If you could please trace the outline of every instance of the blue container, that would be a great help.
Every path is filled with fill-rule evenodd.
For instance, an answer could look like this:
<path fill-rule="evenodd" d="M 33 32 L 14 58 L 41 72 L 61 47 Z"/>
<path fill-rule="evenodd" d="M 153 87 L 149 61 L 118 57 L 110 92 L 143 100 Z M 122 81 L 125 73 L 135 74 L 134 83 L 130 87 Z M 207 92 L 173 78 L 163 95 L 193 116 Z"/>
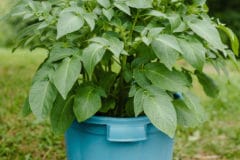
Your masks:
<path fill-rule="evenodd" d="M 154 127 L 151 123 L 147 117 L 131 118 L 117 118 L 103 117 L 95 116 L 86 121 L 82 123 L 74 122 L 70 128 L 67 131 L 65 135 L 67 151 L 68 160 L 172 160 L 173 140 L 169 137 Z"/>

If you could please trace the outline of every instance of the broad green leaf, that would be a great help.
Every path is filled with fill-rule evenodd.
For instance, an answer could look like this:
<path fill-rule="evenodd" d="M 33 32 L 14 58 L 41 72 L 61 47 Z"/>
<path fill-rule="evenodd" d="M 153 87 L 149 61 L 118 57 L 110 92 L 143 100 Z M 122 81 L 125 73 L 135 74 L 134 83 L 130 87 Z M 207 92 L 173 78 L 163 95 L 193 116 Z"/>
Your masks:
<path fill-rule="evenodd" d="M 164 66 L 164 65 L 157 63 L 150 63 L 145 66 L 145 72 L 144 72 L 147 78 L 155 85 L 165 90 L 167 90 L 177 92 L 185 91 L 191 84 L 188 80 L 188 79 L 184 73 L 174 70 L 171 71 Z"/>
<path fill-rule="evenodd" d="M 107 41 L 108 39 L 108 49 L 118 58 L 120 54 L 124 49 L 124 43 L 117 38 L 111 35 L 105 35 L 104 37 Z"/>
<path fill-rule="evenodd" d="M 171 15 L 167 15 L 167 19 L 169 20 L 171 28 L 171 31 L 173 31 L 180 26 L 181 23 L 181 19 L 180 14 L 169 14 Z"/>
<path fill-rule="evenodd" d="M 139 116 L 143 111 L 143 105 L 145 96 L 146 96 L 144 92 L 145 92 L 144 89 L 138 89 L 136 93 L 135 92 L 134 101 L 134 109 L 135 117 Z"/>
<path fill-rule="evenodd" d="M 205 121 L 207 118 L 207 116 L 202 105 L 201 104 L 199 100 L 195 95 L 190 92 L 186 92 L 184 93 L 183 94 L 183 99 L 184 103 L 188 108 L 189 109 L 196 114 L 195 118 L 201 123 Z"/>
<path fill-rule="evenodd" d="M 76 31 L 82 28 L 84 24 L 84 21 L 82 17 L 70 12 L 63 12 L 60 16 L 58 20 L 57 27 L 57 39 L 58 39 L 69 33 L 75 32 Z"/>
<path fill-rule="evenodd" d="M 133 86 L 132 84 L 128 94 L 129 97 L 134 97 L 137 91 L 137 87 L 134 83 Z"/>
<path fill-rule="evenodd" d="M 64 133 L 70 126 L 74 120 L 75 118 L 73 111 L 73 96 L 70 97 L 66 100 L 64 100 L 61 95 L 58 95 L 51 111 L 50 117 L 51 123 L 52 128 L 55 133 L 60 134 Z"/>
<path fill-rule="evenodd" d="M 38 81 L 48 80 L 52 78 L 52 75 L 54 71 L 54 68 L 52 64 L 47 63 L 43 62 L 39 67 L 34 76 L 32 80 L 32 84 L 33 84 Z"/>
<path fill-rule="evenodd" d="M 71 57 L 73 58 L 65 58 L 56 70 L 54 74 L 53 79 L 54 84 L 63 98 L 66 99 L 67 96 L 69 92 L 77 80 L 80 74 L 81 69 L 82 65 L 81 64 L 80 57 L 76 56 Z"/>
<path fill-rule="evenodd" d="M 136 68 L 141 68 L 141 66 L 142 66 L 147 63 L 148 63 L 152 60 L 156 59 L 157 58 L 151 47 L 147 46 L 148 45 L 141 44 L 141 46 L 140 44 L 136 50 L 137 56 L 133 61 L 132 60 L 131 67 L 135 69 Z"/>
<path fill-rule="evenodd" d="M 92 32 L 94 30 L 95 26 L 95 15 L 92 13 L 85 13 L 83 16 L 84 20 L 86 21 L 89 26 Z"/>
<path fill-rule="evenodd" d="M 78 121 L 80 122 L 84 121 L 92 116 L 102 107 L 101 102 L 101 98 L 99 94 L 97 93 L 96 92 L 94 87 L 90 86 L 83 86 L 78 89 L 78 92 L 75 97 L 74 104 L 74 113 L 77 118 Z"/>
<path fill-rule="evenodd" d="M 31 113 L 32 113 L 29 102 L 29 98 L 28 96 L 25 100 L 22 110 L 22 115 L 25 117 L 29 115 Z"/>
<path fill-rule="evenodd" d="M 158 36 L 164 29 L 163 27 L 156 27 L 149 29 L 148 36 L 148 38 L 152 39 Z"/>
<path fill-rule="evenodd" d="M 111 7 L 110 9 L 104 9 L 102 10 L 105 17 L 110 21 L 111 21 L 111 20 L 114 15 L 114 11 Z"/>
<path fill-rule="evenodd" d="M 130 0 L 126 1 L 126 4 L 131 7 L 134 8 L 143 9 L 148 8 L 152 8 L 152 6 L 153 0 Z"/>
<path fill-rule="evenodd" d="M 114 6 L 116 7 L 123 12 L 129 15 L 131 15 L 131 13 L 130 9 L 125 3 L 121 2 L 114 2 Z"/>
<path fill-rule="evenodd" d="M 144 44 L 141 44 L 137 47 L 136 52 L 137 56 L 132 63 L 132 66 L 134 66 L 133 64 L 135 60 L 142 58 L 146 60 L 146 62 L 150 62 L 150 61 L 155 59 L 157 58 L 154 52 L 151 47 L 148 46 Z M 151 31 L 150 29 L 149 33 L 149 35 Z M 140 64 L 142 65 L 145 63 Z"/>
<path fill-rule="evenodd" d="M 109 8 L 111 5 L 110 0 L 97 0 L 97 1 L 101 6 L 105 8 Z"/>
<path fill-rule="evenodd" d="M 186 127 L 194 127 L 198 125 L 203 122 L 199 119 L 198 113 L 195 112 L 195 110 L 192 110 L 188 108 L 184 102 L 185 101 L 180 100 L 177 100 L 173 101 L 173 103 L 174 104 L 177 115 L 177 121 L 179 125 Z"/>
<path fill-rule="evenodd" d="M 133 73 L 134 80 L 135 80 L 137 84 L 143 88 L 149 85 L 151 85 L 151 83 L 147 78 L 144 73 L 145 73 L 144 70 L 136 69 L 135 69 Z"/>
<path fill-rule="evenodd" d="M 46 81 L 38 81 L 33 84 L 30 90 L 29 99 L 29 103 L 32 111 L 35 116 L 40 120 L 44 119 L 47 115 L 48 116 L 51 110 L 53 104 L 55 100 L 57 93 L 55 88 L 50 82 L 45 80 Z"/>
<path fill-rule="evenodd" d="M 67 57 L 69 57 L 77 53 L 78 52 L 80 51 L 77 49 L 68 48 L 64 48 L 57 46 L 55 47 L 50 51 L 48 61 L 51 62 L 55 62 L 63 59 Z"/>
<path fill-rule="evenodd" d="M 153 40 L 151 45 L 154 52 L 159 59 L 160 59 L 161 63 L 162 63 L 171 70 L 177 59 L 180 51 L 180 53 L 182 52 L 180 47 L 175 36 L 171 35 L 159 35 L 158 37 Z"/>
<path fill-rule="evenodd" d="M 113 110 L 115 108 L 116 104 L 115 100 L 113 99 L 106 99 L 103 103 L 103 105 L 101 109 L 99 111 L 103 113 L 107 113 L 109 110 Z"/>
<path fill-rule="evenodd" d="M 205 62 L 205 56 L 206 50 L 200 42 L 192 40 L 190 41 L 189 39 L 189 41 L 182 39 L 178 39 L 180 45 L 182 50 L 182 55 L 186 61 L 192 65 L 192 66 L 201 71 Z"/>
<path fill-rule="evenodd" d="M 219 88 L 218 87 L 212 78 L 211 78 L 205 74 L 199 71 L 195 71 L 196 76 L 197 74 L 198 79 L 202 86 L 205 92 L 208 96 L 213 97 L 213 98 L 218 96 L 219 92 Z"/>
<path fill-rule="evenodd" d="M 192 29 L 193 33 L 194 32 L 199 36 L 205 40 L 215 48 L 221 51 L 222 51 L 225 49 L 225 45 L 222 42 L 219 33 L 213 24 L 212 24 L 207 20 L 206 19 L 202 20 L 196 18 L 187 20 L 187 21 L 188 26 Z"/>
<path fill-rule="evenodd" d="M 95 92 L 99 94 L 98 95 L 102 97 L 107 98 L 107 95 L 104 89 L 105 88 L 103 88 L 100 86 L 96 86 L 95 88 Z"/>
<path fill-rule="evenodd" d="M 45 13 L 46 12 L 50 12 L 52 8 L 52 4 L 51 3 L 47 1 L 42 1 L 44 2 L 41 2 L 42 7 Z"/>
<path fill-rule="evenodd" d="M 157 10 L 151 10 L 151 11 L 147 13 L 147 15 L 152 16 L 158 17 L 161 18 L 167 18 L 166 14 Z"/>
<path fill-rule="evenodd" d="M 171 99 L 165 91 L 162 91 L 160 89 L 156 95 L 155 91 L 153 92 L 150 91 L 155 88 L 154 86 L 147 89 L 149 90 L 147 92 L 146 90 L 143 99 L 144 99 L 143 106 L 144 112 L 153 124 L 155 126 L 170 137 L 172 138 L 174 137 L 177 125 L 177 118 L 175 109 L 171 102 Z"/>
<path fill-rule="evenodd" d="M 113 72 L 104 72 L 100 74 L 99 75 L 99 86 L 100 86 L 108 93 L 110 92 L 111 86 L 112 88 L 117 77 L 117 74 Z"/>
<path fill-rule="evenodd" d="M 37 30 L 43 29 L 49 26 L 49 23 L 48 23 L 44 21 L 44 22 L 41 23 L 37 29 L 39 29 Z"/>
<path fill-rule="evenodd" d="M 93 43 L 88 46 L 88 47 L 83 50 L 82 60 L 84 65 L 84 67 L 86 70 L 91 80 L 92 74 L 93 72 L 95 67 L 102 59 L 106 50 L 104 46 L 103 46 L 99 44 Z"/>
<path fill-rule="evenodd" d="M 99 37 L 96 37 L 92 38 L 88 41 L 98 43 L 102 45 L 103 46 L 108 46 L 109 45 L 109 41 L 105 38 Z"/>
<path fill-rule="evenodd" d="M 189 28 L 186 23 L 182 21 L 178 27 L 173 30 L 174 33 L 181 33 L 187 31 Z"/>
<path fill-rule="evenodd" d="M 132 81 L 133 77 L 132 70 L 130 68 L 126 67 L 125 66 L 125 70 L 124 68 L 123 71 L 122 76 L 124 80 L 128 83 Z"/>
<path fill-rule="evenodd" d="M 218 28 L 225 32 L 226 34 L 229 38 L 231 43 L 231 47 L 235 55 L 238 56 L 239 54 L 239 42 L 238 38 L 233 32 L 231 29 L 223 25 L 218 25 Z"/>

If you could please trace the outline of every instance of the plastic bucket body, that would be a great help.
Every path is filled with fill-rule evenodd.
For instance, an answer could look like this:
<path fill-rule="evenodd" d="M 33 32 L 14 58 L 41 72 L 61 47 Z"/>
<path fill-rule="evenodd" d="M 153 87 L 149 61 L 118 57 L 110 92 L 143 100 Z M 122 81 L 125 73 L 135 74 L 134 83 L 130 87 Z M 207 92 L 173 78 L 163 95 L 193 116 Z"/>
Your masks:
<path fill-rule="evenodd" d="M 173 144 L 173 140 L 169 137 L 157 129 L 152 125 L 147 117 L 131 118 L 119 118 L 101 117 L 95 116 L 86 121 L 82 123 L 74 122 L 70 128 L 66 131 L 65 137 L 67 150 L 67 154 L 68 160 L 172 160 Z"/>

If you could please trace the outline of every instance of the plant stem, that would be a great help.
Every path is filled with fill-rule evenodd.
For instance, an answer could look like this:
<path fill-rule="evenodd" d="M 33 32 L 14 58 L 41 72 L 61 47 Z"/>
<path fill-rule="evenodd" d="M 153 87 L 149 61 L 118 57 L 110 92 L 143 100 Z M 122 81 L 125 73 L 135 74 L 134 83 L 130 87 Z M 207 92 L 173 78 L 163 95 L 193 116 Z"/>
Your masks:
<path fill-rule="evenodd" d="M 131 37 L 130 42 L 132 42 L 133 37 L 132 37 L 134 29 L 135 29 L 136 24 L 139 17 L 140 12 L 139 11 L 138 9 L 137 12 L 137 13 L 134 19 L 134 20 L 131 31 L 130 32 L 130 39 Z"/>

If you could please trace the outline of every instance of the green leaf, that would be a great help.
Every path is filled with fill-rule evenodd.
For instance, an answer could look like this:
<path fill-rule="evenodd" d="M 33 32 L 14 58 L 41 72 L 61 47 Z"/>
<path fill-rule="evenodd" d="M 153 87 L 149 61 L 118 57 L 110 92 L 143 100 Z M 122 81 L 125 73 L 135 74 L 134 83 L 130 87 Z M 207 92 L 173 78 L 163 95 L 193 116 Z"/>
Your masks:
<path fill-rule="evenodd" d="M 171 70 L 177 59 L 180 51 L 180 53 L 182 52 L 180 47 L 175 36 L 171 35 L 160 35 L 154 40 L 153 40 L 151 45 L 154 52 L 159 59 L 160 59 L 161 63 L 165 64 L 167 68 L 168 67 Z"/>
<path fill-rule="evenodd" d="M 131 13 L 130 9 L 125 3 L 121 2 L 114 2 L 114 6 L 116 7 L 123 12 L 129 15 L 130 17 Z"/>
<path fill-rule="evenodd" d="M 109 45 L 109 41 L 105 38 L 99 37 L 96 37 L 92 38 L 88 41 L 98 43 L 102 45 L 102 46 L 106 46 L 106 47 Z"/>
<path fill-rule="evenodd" d="M 163 89 L 166 90 L 177 92 L 185 91 L 191 84 L 188 80 L 188 79 L 184 73 L 174 70 L 171 71 L 167 69 L 164 65 L 157 63 L 150 63 L 145 66 L 145 74 L 148 79 L 155 85 L 158 86 Z"/>
<path fill-rule="evenodd" d="M 22 110 L 22 115 L 25 117 L 29 115 L 31 113 L 32 113 L 29 102 L 29 98 L 28 96 L 25 100 Z"/>
<path fill-rule="evenodd" d="M 138 89 L 136 93 L 135 92 L 134 101 L 134 109 L 135 117 L 139 116 L 143 111 L 143 105 L 145 96 L 144 89 Z"/>
<path fill-rule="evenodd" d="M 107 98 L 107 95 L 104 89 L 100 86 L 96 86 L 95 88 L 95 92 L 99 94 L 98 95 L 102 97 Z"/>
<path fill-rule="evenodd" d="M 112 88 L 117 77 L 117 74 L 113 72 L 104 72 L 98 75 L 100 76 L 99 79 L 99 86 L 100 86 L 108 93 L 110 92 L 111 86 Z"/>
<path fill-rule="evenodd" d="M 55 133 L 60 134 L 64 133 L 70 126 L 74 120 L 75 118 L 73 111 L 73 103 L 74 97 L 72 96 L 65 100 L 60 96 L 62 95 L 58 95 L 51 111 L 50 119 L 51 121 L 51 125 Z"/>
<path fill-rule="evenodd" d="M 177 121 L 179 125 L 186 127 L 195 127 L 201 123 L 204 122 L 200 119 L 199 118 L 198 113 L 194 110 L 189 109 L 186 105 L 183 100 L 174 100 L 173 103 L 174 104 L 177 115 Z"/>
<path fill-rule="evenodd" d="M 53 79 L 54 84 L 63 98 L 66 99 L 67 96 L 69 92 L 77 80 L 80 74 L 81 68 L 82 67 L 80 59 L 78 56 L 74 56 L 71 58 L 65 58 L 56 70 L 54 74 Z"/>
<path fill-rule="evenodd" d="M 237 36 L 233 32 L 231 29 L 223 25 L 218 25 L 218 28 L 225 32 L 225 33 L 229 38 L 231 43 L 231 47 L 235 55 L 238 56 L 239 54 L 239 41 Z"/>
<path fill-rule="evenodd" d="M 89 26 L 92 32 L 94 30 L 95 26 L 95 15 L 92 13 L 85 13 L 83 16 L 84 20 L 86 21 Z"/>
<path fill-rule="evenodd" d="M 133 78 L 132 70 L 130 68 L 126 67 L 125 66 L 125 70 L 124 68 L 123 71 L 122 76 L 127 83 L 131 82 Z"/>
<path fill-rule="evenodd" d="M 180 45 L 183 52 L 182 51 L 182 55 L 186 61 L 192 65 L 192 66 L 201 71 L 205 62 L 205 56 L 206 50 L 200 42 L 192 40 L 190 41 L 189 39 L 188 41 L 183 39 L 178 39 Z"/>
<path fill-rule="evenodd" d="M 106 113 L 110 110 L 113 110 L 115 108 L 116 104 L 115 100 L 113 99 L 107 99 L 103 102 L 103 106 L 100 110 L 100 112 L 105 113 Z"/>
<path fill-rule="evenodd" d="M 152 8 L 152 6 L 153 0 L 130 0 L 126 1 L 126 4 L 131 7 L 134 8 L 143 9 L 148 8 Z"/>
<path fill-rule="evenodd" d="M 38 81 L 34 83 L 30 90 L 29 99 L 29 103 L 32 111 L 35 116 L 40 120 L 44 119 L 47 115 L 48 116 L 51 110 L 53 104 L 56 98 L 57 93 L 55 88 L 50 82 L 45 80 L 46 81 Z"/>
<path fill-rule="evenodd" d="M 134 79 L 138 85 L 142 87 L 143 88 L 149 85 L 151 85 L 151 83 L 147 78 L 144 73 L 145 73 L 144 70 L 136 69 L 133 71 L 133 75 Z"/>
<path fill-rule="evenodd" d="M 219 92 L 219 88 L 218 87 L 212 78 L 211 78 L 205 74 L 199 71 L 195 71 L 196 76 L 197 74 L 198 79 L 202 86 L 205 92 L 208 96 L 213 97 L 213 98 L 218 96 Z"/>
<path fill-rule="evenodd" d="M 111 7 L 110 9 L 104 9 L 102 10 L 105 17 L 110 21 L 111 21 L 111 20 L 114 15 L 114 11 Z"/>
<path fill-rule="evenodd" d="M 165 91 L 159 90 L 158 91 L 156 95 L 156 87 L 154 86 L 150 86 L 152 87 L 148 87 L 148 91 L 145 91 L 144 98 L 143 96 L 144 101 L 143 104 L 144 112 L 153 124 L 155 126 L 170 137 L 172 138 L 174 137 L 177 125 L 177 118 L 175 109 L 171 102 L 171 99 Z"/>
<path fill-rule="evenodd" d="M 80 122 L 84 121 L 92 116 L 102 107 L 101 104 L 101 98 L 99 94 L 97 93 L 96 92 L 94 87 L 89 85 L 90 86 L 83 86 L 78 89 L 78 92 L 75 97 L 74 103 L 74 107 L 73 107 L 75 115 L 76 116 L 78 121 Z"/>
<path fill-rule="evenodd" d="M 111 35 L 105 35 L 104 37 L 107 41 L 108 39 L 108 47 L 109 45 L 108 49 L 118 58 L 121 52 L 123 51 L 124 47 L 124 43 L 117 38 Z"/>
<path fill-rule="evenodd" d="M 92 74 L 93 72 L 95 67 L 102 59 L 106 50 L 102 45 L 95 43 L 93 43 L 88 46 L 88 47 L 83 50 L 82 60 L 84 65 L 84 67 L 86 70 L 91 80 Z"/>
<path fill-rule="evenodd" d="M 76 31 L 82 28 L 84 24 L 84 21 L 82 17 L 70 12 L 64 12 L 60 15 L 57 25 L 57 39 L 58 39 L 69 33 L 75 32 Z"/>
<path fill-rule="evenodd" d="M 166 14 L 157 10 L 152 10 L 148 12 L 147 15 L 152 16 L 158 17 L 161 18 L 167 18 Z"/>
<path fill-rule="evenodd" d="M 97 0 L 97 1 L 101 6 L 105 8 L 109 8 L 111 5 L 110 0 Z"/>
<path fill-rule="evenodd" d="M 199 36 L 205 40 L 215 48 L 221 50 L 219 51 L 223 51 L 226 48 L 224 44 L 222 43 L 219 32 L 217 30 L 213 24 L 212 24 L 207 20 L 206 19 L 202 20 L 196 18 L 187 20 L 187 21 L 188 26 L 192 29 L 193 33 L 194 32 Z"/>
<path fill-rule="evenodd" d="M 32 84 L 33 84 L 38 81 L 48 80 L 51 79 L 52 75 L 54 71 L 54 68 L 52 64 L 47 63 L 43 62 L 39 67 L 34 76 L 32 80 Z"/>
<path fill-rule="evenodd" d="M 171 31 L 173 31 L 179 27 L 181 23 L 181 19 L 180 14 L 171 14 L 167 16 L 168 21 L 169 20 L 171 28 Z"/>
<path fill-rule="evenodd" d="M 134 97 L 137 91 L 137 87 L 134 83 L 133 85 L 131 85 L 128 95 L 130 97 Z"/>
<path fill-rule="evenodd" d="M 200 123 L 204 122 L 207 118 L 207 116 L 202 105 L 201 104 L 197 96 L 196 96 L 190 92 L 186 92 L 184 93 L 183 94 L 183 100 L 185 104 L 188 108 L 190 110 L 195 113 L 196 116 L 195 117 L 199 123 Z"/>
<path fill-rule="evenodd" d="M 75 54 L 78 54 L 76 53 L 80 51 L 77 49 L 68 48 L 64 48 L 57 46 L 55 47 L 50 51 L 48 61 L 51 62 L 55 62 L 63 59 L 67 57 L 69 57 Z"/>

